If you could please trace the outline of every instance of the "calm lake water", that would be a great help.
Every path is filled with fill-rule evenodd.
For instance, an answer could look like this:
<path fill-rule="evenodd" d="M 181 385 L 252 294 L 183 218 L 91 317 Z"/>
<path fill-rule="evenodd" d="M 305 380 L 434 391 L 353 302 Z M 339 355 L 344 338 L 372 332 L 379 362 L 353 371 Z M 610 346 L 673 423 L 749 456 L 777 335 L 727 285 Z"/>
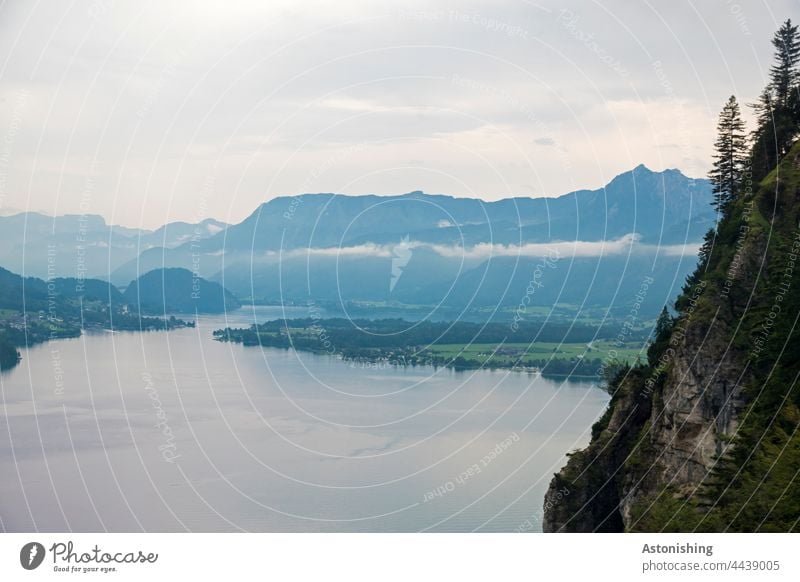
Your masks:
<path fill-rule="evenodd" d="M 592 423 L 602 414 L 609 397 L 592 383 L 559 382 L 524 373 L 500 371 L 456 371 L 430 368 L 356 367 L 332 357 L 214 342 L 210 332 L 226 325 L 243 326 L 284 316 L 280 307 L 256 307 L 222 317 L 201 317 L 196 329 L 142 333 L 95 333 L 25 349 L 20 366 L 0 376 L 2 412 L 0 423 L 0 529 L 7 531 L 540 531 L 542 496 L 553 473 L 565 463 L 565 454 L 588 443 Z M 307 316 L 306 310 L 286 311 L 288 317 Z"/>

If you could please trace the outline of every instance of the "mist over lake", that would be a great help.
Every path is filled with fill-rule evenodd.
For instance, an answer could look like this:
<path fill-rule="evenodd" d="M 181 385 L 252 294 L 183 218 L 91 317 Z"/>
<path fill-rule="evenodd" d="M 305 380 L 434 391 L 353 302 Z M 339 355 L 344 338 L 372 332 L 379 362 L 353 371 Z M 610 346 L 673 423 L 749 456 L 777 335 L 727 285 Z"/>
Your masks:
<path fill-rule="evenodd" d="M 349 363 L 330 356 L 212 341 L 213 329 L 305 314 L 301 308 L 246 307 L 225 316 L 200 316 L 197 327 L 160 332 L 92 332 L 23 349 L 21 364 L 0 376 L 5 411 L 0 423 L 0 524 L 5 531 L 541 531 L 543 495 L 553 474 L 565 463 L 567 453 L 588 444 L 592 422 L 602 414 L 610 397 L 593 382 L 559 381 L 524 372 L 390 366 L 382 363 Z"/>

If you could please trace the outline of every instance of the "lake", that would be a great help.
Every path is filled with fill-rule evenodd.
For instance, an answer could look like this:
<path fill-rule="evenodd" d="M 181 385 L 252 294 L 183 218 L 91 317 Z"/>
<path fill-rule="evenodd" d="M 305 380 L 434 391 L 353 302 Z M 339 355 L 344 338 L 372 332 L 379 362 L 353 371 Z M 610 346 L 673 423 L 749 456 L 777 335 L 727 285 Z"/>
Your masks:
<path fill-rule="evenodd" d="M 528 373 L 355 365 L 327 356 L 214 342 L 210 332 L 226 325 L 244 326 L 270 319 L 308 316 L 303 308 L 247 307 L 225 316 L 199 317 L 197 328 L 160 332 L 90 332 L 78 339 L 53 341 L 22 351 L 23 361 L 0 378 L 3 412 L 0 419 L 0 528 L 5 531 L 540 531 L 543 494 L 552 476 L 566 461 L 566 453 L 589 443 L 591 425 L 603 412 L 610 397 L 593 383 L 556 381 Z"/>

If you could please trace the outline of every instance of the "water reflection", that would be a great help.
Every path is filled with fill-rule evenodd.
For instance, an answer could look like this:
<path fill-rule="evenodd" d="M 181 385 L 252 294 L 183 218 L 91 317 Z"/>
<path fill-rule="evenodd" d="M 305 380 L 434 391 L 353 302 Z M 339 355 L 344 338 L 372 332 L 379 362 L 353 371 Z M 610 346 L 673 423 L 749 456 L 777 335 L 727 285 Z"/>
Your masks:
<path fill-rule="evenodd" d="M 609 396 L 588 382 L 564 382 L 516 372 L 383 367 L 362 369 L 331 357 L 218 343 L 211 339 L 212 329 L 283 316 L 281 308 L 246 308 L 224 318 L 200 318 L 197 329 L 140 333 L 97 333 L 37 346 L 23 352 L 23 362 L 1 378 L 4 413 L 0 419 L 0 513 L 4 530 L 221 531 L 509 531 L 539 528 L 543 493 L 551 476 L 564 462 L 566 452 L 588 443 L 590 426 L 605 408 Z"/>

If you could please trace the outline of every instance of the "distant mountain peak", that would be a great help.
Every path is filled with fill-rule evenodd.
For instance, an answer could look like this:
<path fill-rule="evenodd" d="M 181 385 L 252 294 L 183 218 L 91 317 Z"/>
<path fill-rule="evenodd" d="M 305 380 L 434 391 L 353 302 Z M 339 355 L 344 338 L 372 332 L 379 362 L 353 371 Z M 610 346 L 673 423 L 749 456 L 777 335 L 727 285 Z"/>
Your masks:
<path fill-rule="evenodd" d="M 664 170 L 656 171 L 649 168 L 645 164 L 641 163 L 634 168 L 629 172 L 623 173 L 622 175 L 630 174 L 667 175 L 675 175 L 689 180 L 691 179 L 678 168 L 665 168 Z"/>

